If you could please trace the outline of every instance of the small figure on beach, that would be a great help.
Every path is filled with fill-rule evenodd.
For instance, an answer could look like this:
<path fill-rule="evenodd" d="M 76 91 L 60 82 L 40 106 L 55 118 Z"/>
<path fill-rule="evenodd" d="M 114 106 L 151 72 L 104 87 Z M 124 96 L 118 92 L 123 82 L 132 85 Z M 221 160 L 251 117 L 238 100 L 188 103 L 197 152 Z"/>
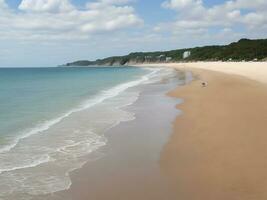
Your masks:
<path fill-rule="evenodd" d="M 208 85 L 208 83 L 206 82 L 202 82 L 202 87 L 207 87 Z"/>

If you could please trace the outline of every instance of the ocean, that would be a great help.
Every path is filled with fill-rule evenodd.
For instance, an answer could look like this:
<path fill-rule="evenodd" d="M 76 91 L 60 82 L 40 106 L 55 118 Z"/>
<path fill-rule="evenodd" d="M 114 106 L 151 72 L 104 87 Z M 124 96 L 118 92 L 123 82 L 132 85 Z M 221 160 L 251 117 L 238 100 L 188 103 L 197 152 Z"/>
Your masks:
<path fill-rule="evenodd" d="M 76 67 L 72 68 L 0 68 L 0 199 L 28 199 L 33 198 L 37 195 L 43 195 L 67 189 L 71 186 L 70 172 L 83 166 L 88 160 L 88 155 L 103 146 L 108 142 L 104 134 L 108 130 L 122 122 L 136 119 L 133 112 L 125 111 L 123 108 L 134 103 L 140 95 L 138 90 L 128 90 L 131 88 L 159 81 L 164 76 L 169 76 L 173 74 L 172 70 L 156 68 L 116 67 L 99 67 L 83 68 Z M 101 158 L 101 153 L 97 154 Z"/>

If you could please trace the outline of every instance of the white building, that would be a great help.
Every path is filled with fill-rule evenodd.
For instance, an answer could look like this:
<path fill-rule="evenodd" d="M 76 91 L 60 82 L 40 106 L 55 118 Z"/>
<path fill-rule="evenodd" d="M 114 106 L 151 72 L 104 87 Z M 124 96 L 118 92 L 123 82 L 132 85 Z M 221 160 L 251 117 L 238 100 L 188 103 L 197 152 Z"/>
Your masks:
<path fill-rule="evenodd" d="M 166 57 L 166 61 L 169 62 L 172 60 L 172 57 Z"/>
<path fill-rule="evenodd" d="M 183 54 L 183 59 L 184 59 L 188 58 L 191 54 L 191 52 L 189 51 L 185 51 Z"/>

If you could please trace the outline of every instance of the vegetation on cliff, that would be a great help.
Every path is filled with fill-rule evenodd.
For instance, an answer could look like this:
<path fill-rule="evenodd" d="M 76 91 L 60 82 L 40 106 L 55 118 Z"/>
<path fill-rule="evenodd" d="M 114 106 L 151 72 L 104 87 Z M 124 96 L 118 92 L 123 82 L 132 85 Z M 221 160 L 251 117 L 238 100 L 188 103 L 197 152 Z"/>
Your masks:
<path fill-rule="evenodd" d="M 237 42 L 232 43 L 228 45 L 223 45 L 198 47 L 185 49 L 181 49 L 168 51 L 148 52 L 139 52 L 131 53 L 125 56 L 117 56 L 100 59 L 93 61 L 89 61 L 85 60 L 81 61 L 77 61 L 72 63 L 68 63 L 63 66 L 79 66 L 102 65 L 110 65 L 108 66 L 117 65 L 122 65 L 142 63 L 168 62 L 176 62 L 199 61 L 252 61 L 252 60 L 256 61 L 265 60 L 267 57 L 267 39 L 250 40 L 248 39 L 242 39 Z M 183 56 L 185 52 L 190 52 L 190 55 L 187 57 Z"/>

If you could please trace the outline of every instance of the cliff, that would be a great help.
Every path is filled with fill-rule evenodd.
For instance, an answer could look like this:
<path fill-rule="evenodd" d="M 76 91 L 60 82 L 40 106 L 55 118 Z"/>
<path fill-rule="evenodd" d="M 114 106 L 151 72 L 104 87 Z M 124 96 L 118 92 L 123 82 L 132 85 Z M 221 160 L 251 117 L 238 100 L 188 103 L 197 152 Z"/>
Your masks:
<path fill-rule="evenodd" d="M 201 61 L 261 61 L 266 60 L 267 56 L 267 39 L 258 39 L 256 40 L 242 39 L 237 42 L 232 43 L 228 45 L 207 46 L 167 51 L 147 52 L 139 52 L 131 53 L 127 55 L 123 56 L 117 56 L 100 59 L 93 61 L 83 60 L 65 64 L 64 66 L 79 66 L 102 65 L 108 66 L 121 65 L 139 64 L 146 63 L 171 62 L 178 62 Z"/>

